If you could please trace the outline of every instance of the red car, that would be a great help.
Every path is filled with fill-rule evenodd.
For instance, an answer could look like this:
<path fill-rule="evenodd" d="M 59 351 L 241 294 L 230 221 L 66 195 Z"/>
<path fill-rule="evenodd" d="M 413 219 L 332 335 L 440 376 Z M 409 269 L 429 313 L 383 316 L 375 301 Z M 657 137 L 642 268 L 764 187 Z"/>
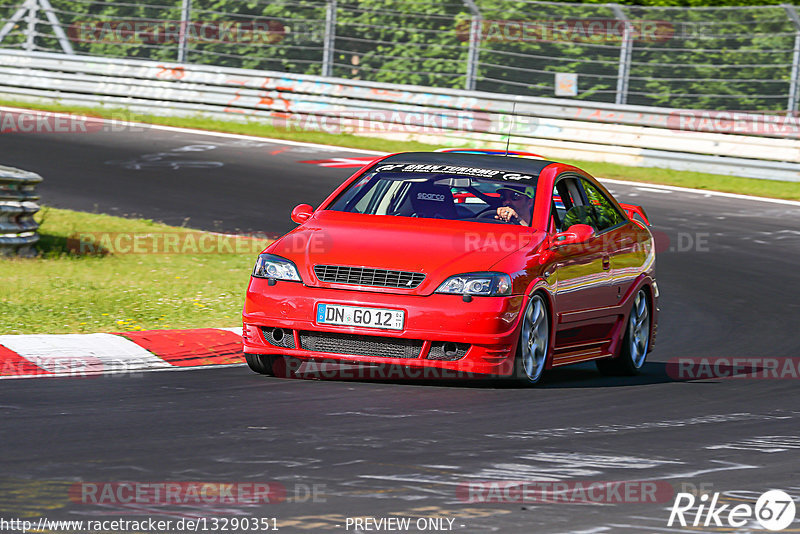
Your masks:
<path fill-rule="evenodd" d="M 643 208 L 618 203 L 596 179 L 578 168 L 542 158 L 490 152 L 452 151 L 400 153 L 377 159 L 354 174 L 315 210 L 309 205 L 296 206 L 291 217 L 300 226 L 268 246 L 258 258 L 248 286 L 243 314 L 244 352 L 252 371 L 274 375 L 277 361 L 358 363 L 401 366 L 410 376 L 436 376 L 435 370 L 476 377 L 511 376 L 526 384 L 537 384 L 545 369 L 594 359 L 603 374 L 637 374 L 656 337 L 658 290 L 655 278 L 655 248 Z"/>

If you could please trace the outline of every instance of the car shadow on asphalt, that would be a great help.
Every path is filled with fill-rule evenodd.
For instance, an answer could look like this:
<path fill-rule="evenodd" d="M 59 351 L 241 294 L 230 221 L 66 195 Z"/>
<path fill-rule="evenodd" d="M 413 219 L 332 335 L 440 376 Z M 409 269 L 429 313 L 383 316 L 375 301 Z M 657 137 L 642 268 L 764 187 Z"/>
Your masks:
<path fill-rule="evenodd" d="M 674 369 L 670 364 L 659 362 L 646 362 L 640 374 L 633 376 L 605 376 L 598 371 L 592 361 L 549 370 L 545 372 L 540 382 L 534 387 L 539 389 L 627 387 L 653 385 L 675 382 L 714 383 L 708 380 L 699 381 L 693 378 L 683 379 L 676 376 Z M 460 388 L 527 389 L 532 387 L 509 379 L 501 378 L 476 378 L 472 376 L 453 378 L 397 378 L 390 374 L 352 372 L 348 374 L 332 375 L 328 373 L 302 372 L 291 377 L 295 379 L 374 383 L 413 386 Z"/>
<path fill-rule="evenodd" d="M 548 388 L 584 388 L 607 387 L 624 387 L 650 385 L 674 382 L 686 382 L 686 380 L 674 377 L 668 364 L 660 362 L 649 362 L 644 364 L 639 375 L 631 376 L 607 376 L 600 373 L 593 362 L 589 362 L 550 370 L 543 377 L 539 387 Z"/>

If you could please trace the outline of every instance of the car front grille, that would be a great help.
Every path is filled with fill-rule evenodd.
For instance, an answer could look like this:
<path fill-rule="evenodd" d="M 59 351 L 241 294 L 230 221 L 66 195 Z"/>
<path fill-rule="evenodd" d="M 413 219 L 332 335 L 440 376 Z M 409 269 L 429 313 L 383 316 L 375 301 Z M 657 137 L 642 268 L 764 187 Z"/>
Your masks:
<path fill-rule="evenodd" d="M 416 340 L 397 338 L 323 332 L 299 331 L 301 349 L 316 352 L 321 352 L 337 354 L 356 355 L 391 358 L 415 359 L 419 357 L 423 343 L 421 340 Z"/>
<path fill-rule="evenodd" d="M 314 270 L 318 280 L 325 282 L 377 287 L 411 289 L 416 288 L 425 278 L 425 274 L 412 272 L 358 267 L 327 265 L 315 265 Z"/>

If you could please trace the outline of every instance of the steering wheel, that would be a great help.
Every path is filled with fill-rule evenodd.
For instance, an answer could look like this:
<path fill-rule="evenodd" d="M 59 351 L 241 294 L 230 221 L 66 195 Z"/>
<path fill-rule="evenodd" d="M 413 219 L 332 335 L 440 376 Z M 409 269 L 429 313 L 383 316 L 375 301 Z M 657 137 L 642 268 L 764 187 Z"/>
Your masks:
<path fill-rule="evenodd" d="M 488 207 L 483 210 L 476 215 L 475 214 L 475 218 L 494 218 L 495 215 L 497 215 L 497 208 L 495 207 Z"/>

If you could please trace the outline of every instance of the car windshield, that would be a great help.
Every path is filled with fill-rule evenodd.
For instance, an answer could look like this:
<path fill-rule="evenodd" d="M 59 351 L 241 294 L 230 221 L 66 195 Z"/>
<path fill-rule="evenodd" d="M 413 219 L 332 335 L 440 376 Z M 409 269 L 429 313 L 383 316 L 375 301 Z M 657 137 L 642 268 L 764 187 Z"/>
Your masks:
<path fill-rule="evenodd" d="M 484 169 L 471 169 L 471 171 L 484 171 L 489 177 L 467 176 L 458 174 L 430 172 L 409 172 L 398 165 L 379 165 L 375 171 L 366 173 L 341 194 L 327 209 L 353 213 L 441 219 L 465 221 L 517 224 L 526 224 L 530 222 L 535 194 L 535 177 L 527 175 Z M 498 208 L 511 207 L 518 216 L 506 221 L 496 217 Z"/>

